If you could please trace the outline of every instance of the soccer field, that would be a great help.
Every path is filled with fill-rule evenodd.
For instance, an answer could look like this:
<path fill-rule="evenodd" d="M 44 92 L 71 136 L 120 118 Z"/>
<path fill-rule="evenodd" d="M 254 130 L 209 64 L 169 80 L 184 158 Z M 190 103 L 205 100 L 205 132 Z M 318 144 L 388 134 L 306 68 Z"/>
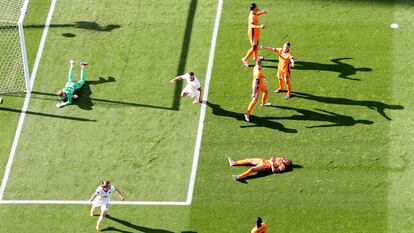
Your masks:
<path fill-rule="evenodd" d="M 414 52 L 411 41 L 414 36 L 414 2 L 407 0 L 303 0 L 259 1 L 259 5 L 270 13 L 259 18 L 266 26 L 259 40 L 262 45 L 281 47 L 286 40 L 291 42 L 297 66 L 293 69 L 293 98 L 285 102 L 282 94 L 271 93 L 268 100 L 274 105 L 268 108 L 254 107 L 250 122 L 245 122 L 243 116 L 251 97 L 252 68 L 243 67 L 240 60 L 249 47 L 246 32 L 249 1 L 210 0 L 132 1 L 123 0 L 79 1 L 57 0 L 55 7 L 51 9 L 51 1 L 31 0 L 25 22 L 25 32 L 30 72 L 37 68 L 33 87 L 24 120 L 20 119 L 25 95 L 6 95 L 0 107 L 0 178 L 7 181 L 0 205 L 0 232 L 93 232 L 97 217 L 88 217 L 90 205 L 84 205 L 102 179 L 109 179 L 126 194 L 127 205 L 112 205 L 108 217 L 103 221 L 102 232 L 250 232 L 256 216 L 261 216 L 269 226 L 269 232 L 412 232 L 414 228 L 413 184 L 414 92 L 413 72 Z M 272 155 L 290 157 L 295 165 L 292 170 L 284 174 L 252 176 L 243 182 L 232 181 L 231 176 L 247 169 L 228 167 L 227 158 L 268 157 Z M 66 81 L 69 59 L 76 59 L 75 79 L 79 79 L 79 61 L 88 61 L 85 86 L 80 90 L 80 97 L 73 105 L 57 110 L 55 93 Z M 204 87 L 209 78 L 208 101 L 201 106 L 192 104 L 189 98 L 180 98 L 182 83 L 170 84 L 169 79 L 188 71 L 194 71 Z M 277 87 L 277 56 L 273 53 L 259 51 L 265 57 L 264 68 L 271 91 Z M 47 15 L 53 13 L 47 34 L 43 33 Z M 196 148 L 196 141 L 202 137 L 201 149 Z M 390 23 L 400 24 L 399 29 L 391 29 Z M 43 34 L 45 39 L 44 48 L 39 48 Z M 208 71 L 209 60 L 212 67 L 211 77 Z M 15 153 L 11 148 L 17 141 Z M 41 204 L 52 200 L 54 204 Z M 212 35 L 218 30 L 217 39 Z"/>

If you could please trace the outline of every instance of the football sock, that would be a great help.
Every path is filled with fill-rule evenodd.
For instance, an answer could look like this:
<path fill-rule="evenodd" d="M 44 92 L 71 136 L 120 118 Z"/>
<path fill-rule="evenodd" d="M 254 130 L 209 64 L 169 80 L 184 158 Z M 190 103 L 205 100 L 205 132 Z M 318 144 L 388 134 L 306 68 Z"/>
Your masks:
<path fill-rule="evenodd" d="M 247 53 L 246 52 L 246 56 L 242 59 L 245 61 L 246 61 L 251 57 L 254 52 L 253 49 L 249 49 Z"/>
<path fill-rule="evenodd" d="M 283 79 L 279 79 L 279 90 L 284 90 L 284 83 Z"/>
<path fill-rule="evenodd" d="M 254 101 L 253 99 L 250 103 L 246 112 L 246 115 L 250 115 L 250 113 L 255 105 L 256 103 L 255 99 Z"/>
<path fill-rule="evenodd" d="M 68 77 L 68 81 L 73 81 L 74 77 L 73 66 L 71 66 L 69 70 Z"/>
<path fill-rule="evenodd" d="M 236 161 L 234 163 L 234 166 L 239 166 L 250 165 L 249 161 L 246 159 L 242 160 Z"/>
<path fill-rule="evenodd" d="M 252 169 L 249 169 L 249 170 L 240 175 L 240 179 L 246 178 L 248 176 L 253 173 Z"/>
<path fill-rule="evenodd" d="M 84 68 L 81 68 L 81 72 L 80 76 L 81 80 L 85 82 L 86 81 L 86 77 Z"/>
<path fill-rule="evenodd" d="M 291 94 L 292 85 L 291 84 L 289 80 L 287 83 L 287 88 L 288 90 L 287 95 L 290 96 Z"/>
<path fill-rule="evenodd" d="M 262 104 L 265 104 L 267 100 L 268 94 L 269 93 L 263 93 L 262 98 Z"/>

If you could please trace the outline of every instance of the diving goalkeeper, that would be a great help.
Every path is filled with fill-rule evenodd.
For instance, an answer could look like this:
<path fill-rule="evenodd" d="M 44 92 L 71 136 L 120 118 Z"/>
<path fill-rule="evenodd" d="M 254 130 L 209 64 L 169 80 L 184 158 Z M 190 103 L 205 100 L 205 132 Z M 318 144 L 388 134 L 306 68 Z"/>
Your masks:
<path fill-rule="evenodd" d="M 68 80 L 66 83 L 64 88 L 56 93 L 58 97 L 59 100 L 66 101 L 66 102 L 61 103 L 57 103 L 56 106 L 57 108 L 61 108 L 72 103 L 72 99 L 77 99 L 78 97 L 79 96 L 74 93 L 83 86 L 86 80 L 85 72 L 84 68 L 88 65 L 85 61 L 80 63 L 81 71 L 80 78 L 81 80 L 75 82 L 73 79 L 74 79 L 74 73 L 73 71 L 74 61 L 72 60 L 69 61 L 70 67 L 68 76 Z"/>

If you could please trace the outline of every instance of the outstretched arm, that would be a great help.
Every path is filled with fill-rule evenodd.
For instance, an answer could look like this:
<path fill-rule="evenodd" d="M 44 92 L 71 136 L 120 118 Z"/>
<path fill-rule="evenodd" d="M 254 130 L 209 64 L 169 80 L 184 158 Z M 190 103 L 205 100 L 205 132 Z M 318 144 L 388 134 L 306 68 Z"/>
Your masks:
<path fill-rule="evenodd" d="M 177 80 L 183 80 L 183 76 L 182 78 L 183 75 L 179 75 L 181 76 L 178 76 L 170 80 L 171 85 L 172 84 Z"/>
<path fill-rule="evenodd" d="M 119 194 L 122 201 L 126 200 L 125 199 L 125 197 L 123 193 L 117 188 L 115 188 L 115 191 L 119 193 L 117 194 Z"/>
<path fill-rule="evenodd" d="M 67 98 L 67 101 L 63 103 L 57 103 L 56 106 L 57 108 L 61 108 L 65 106 L 70 105 L 72 102 L 72 98 L 73 98 L 72 94 L 68 94 L 66 98 Z M 79 96 L 75 95 L 75 99 Z"/>
<path fill-rule="evenodd" d="M 267 46 L 260 45 L 259 48 L 269 51 L 273 52 L 277 52 L 277 49 L 272 47 L 265 47 Z"/>
<path fill-rule="evenodd" d="M 263 15 L 261 14 L 266 14 L 269 12 L 267 10 L 263 10 L 255 14 L 258 16 Z"/>
<path fill-rule="evenodd" d="M 93 201 L 96 197 L 97 195 L 96 191 L 91 197 L 89 201 Z"/>

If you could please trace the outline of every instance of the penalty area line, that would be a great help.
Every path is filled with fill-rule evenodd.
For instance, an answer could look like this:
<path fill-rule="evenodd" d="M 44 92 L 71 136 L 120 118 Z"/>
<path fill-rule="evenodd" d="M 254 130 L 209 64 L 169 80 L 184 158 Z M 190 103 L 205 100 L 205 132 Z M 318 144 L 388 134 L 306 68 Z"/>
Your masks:
<path fill-rule="evenodd" d="M 90 205 L 93 203 L 92 202 L 85 200 L 0 200 L 0 204 L 39 204 L 60 205 Z M 154 205 L 179 206 L 186 206 L 190 204 L 191 203 L 186 202 L 154 201 L 111 201 L 110 204 L 113 205 Z"/>
<path fill-rule="evenodd" d="M 51 4 L 45 25 L 40 43 L 33 70 L 30 79 L 30 85 L 27 92 L 25 97 L 24 102 L 16 131 L 9 157 L 5 170 L 4 174 L 0 188 L 0 202 L 3 198 L 4 192 L 5 191 L 8 179 L 13 162 L 18 143 L 22 129 L 28 107 L 31 95 L 31 91 L 34 83 L 37 72 L 39 66 L 43 51 L 51 21 L 54 11 L 56 3 L 56 0 L 52 0 Z"/>
<path fill-rule="evenodd" d="M 222 10 L 223 4 L 223 0 L 218 0 L 217 10 L 216 15 L 213 33 L 211 41 L 211 46 L 209 56 L 208 64 L 206 73 L 206 77 L 203 98 L 203 103 L 201 109 L 198 127 L 193 161 L 192 168 L 186 202 L 190 205 L 192 201 L 195 183 L 197 169 L 199 157 L 202 138 L 206 109 L 208 96 L 209 86 L 211 78 L 214 59 L 216 45 L 219 27 Z"/>

